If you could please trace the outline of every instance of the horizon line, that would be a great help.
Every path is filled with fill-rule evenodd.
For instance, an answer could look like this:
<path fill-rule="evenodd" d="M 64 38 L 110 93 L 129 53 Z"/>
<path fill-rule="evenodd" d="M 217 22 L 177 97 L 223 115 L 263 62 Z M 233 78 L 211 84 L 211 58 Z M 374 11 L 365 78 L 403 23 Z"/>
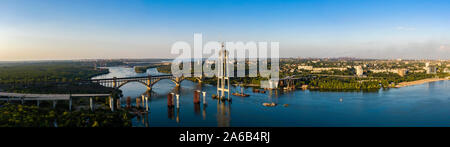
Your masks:
<path fill-rule="evenodd" d="M 100 60 L 145 60 L 149 59 L 170 60 L 175 60 L 175 58 L 75 58 L 71 59 L 29 59 L 9 60 L 0 60 L 0 62 L 41 62 L 60 61 L 58 62 L 67 61 L 79 61 Z M 398 59 L 405 60 L 425 60 L 438 61 L 440 60 L 449 61 L 450 59 L 440 59 L 420 58 L 370 58 L 350 57 L 281 57 L 278 59 L 343 59 L 348 58 L 346 59 L 361 60 L 400 60 Z M 192 59 L 198 59 L 196 58 L 189 58 Z M 207 58 L 202 58 L 205 59 Z"/>

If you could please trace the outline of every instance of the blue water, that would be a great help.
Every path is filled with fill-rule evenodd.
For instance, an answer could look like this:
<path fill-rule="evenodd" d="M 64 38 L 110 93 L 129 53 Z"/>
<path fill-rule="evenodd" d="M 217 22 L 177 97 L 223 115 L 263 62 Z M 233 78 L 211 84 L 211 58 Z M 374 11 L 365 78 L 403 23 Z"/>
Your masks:
<path fill-rule="evenodd" d="M 207 106 L 193 104 L 193 91 L 199 87 L 197 83 L 186 80 L 182 82 L 181 86 L 178 90 L 180 94 L 180 108 L 178 112 L 176 108 L 171 109 L 167 107 L 167 93 L 178 91 L 170 80 L 162 80 L 153 86 L 151 99 L 149 103 L 150 113 L 146 116 L 133 118 L 133 125 L 138 127 L 153 126 L 233 126 L 238 127 L 252 126 L 256 127 L 317 126 L 438 126 L 450 126 L 450 81 L 440 81 L 400 88 L 396 88 L 374 92 L 330 92 L 306 91 L 298 90 L 293 92 L 285 93 L 278 91 L 267 92 L 266 94 L 252 93 L 252 88 L 245 88 L 245 93 L 250 94 L 250 97 L 242 97 L 232 96 L 232 103 L 222 102 L 212 99 L 211 95 L 217 93 L 214 85 L 202 85 L 201 90 L 207 92 L 206 100 Z M 111 73 L 95 78 L 139 76 L 161 74 L 155 69 L 149 69 L 147 73 L 137 74 L 132 68 L 116 67 L 110 67 Z M 146 91 L 146 87 L 138 83 L 129 83 L 121 88 L 125 97 L 129 96 L 133 98 L 138 97 Z M 279 105 L 273 107 L 266 107 L 261 104 L 266 102 L 274 102 Z M 231 92 L 240 91 L 239 87 L 232 87 Z M 121 104 L 126 104 L 124 97 Z M 284 108 L 283 104 L 290 105 Z"/>

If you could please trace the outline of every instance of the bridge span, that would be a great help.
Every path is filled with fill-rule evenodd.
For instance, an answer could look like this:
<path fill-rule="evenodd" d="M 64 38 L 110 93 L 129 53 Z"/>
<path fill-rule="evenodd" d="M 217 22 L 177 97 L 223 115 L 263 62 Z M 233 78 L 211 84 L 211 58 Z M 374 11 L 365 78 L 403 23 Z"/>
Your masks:
<path fill-rule="evenodd" d="M 0 97 L 8 97 L 6 98 L 0 98 L 0 100 L 12 100 L 16 99 L 25 100 L 68 100 L 72 97 L 108 97 L 111 95 L 109 94 L 28 94 L 16 93 L 12 93 L 0 92 Z"/>
<path fill-rule="evenodd" d="M 153 85 L 160 81 L 161 80 L 165 79 L 169 79 L 171 81 L 176 84 L 176 87 L 179 87 L 182 81 L 186 79 L 185 77 L 176 77 L 172 75 L 169 74 L 165 75 L 152 75 L 136 77 L 132 77 L 116 78 L 117 77 L 112 78 L 98 79 L 94 79 L 88 80 L 93 83 L 97 83 L 103 86 L 112 88 L 117 89 L 127 84 L 128 83 L 135 82 L 140 83 L 147 87 L 148 91 L 151 91 Z M 196 78 L 199 82 L 203 82 L 203 77 L 196 77 Z"/>

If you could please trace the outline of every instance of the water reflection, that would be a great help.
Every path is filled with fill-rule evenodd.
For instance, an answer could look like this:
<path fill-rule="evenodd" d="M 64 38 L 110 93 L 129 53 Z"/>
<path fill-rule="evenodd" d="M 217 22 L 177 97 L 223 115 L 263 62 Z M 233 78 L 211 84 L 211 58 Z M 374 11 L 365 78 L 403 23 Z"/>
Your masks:
<path fill-rule="evenodd" d="M 180 123 L 180 110 L 181 109 L 177 108 L 176 118 L 176 122 L 179 123 Z"/>
<path fill-rule="evenodd" d="M 136 118 L 142 125 L 143 123 L 145 127 L 149 127 L 149 117 L 148 113 L 144 112 L 138 112 L 136 116 Z"/>
<path fill-rule="evenodd" d="M 222 102 L 218 100 L 217 105 L 217 116 L 216 114 L 217 119 L 218 127 L 229 127 L 230 125 L 230 119 L 231 119 L 230 115 L 231 103 Z"/>
<path fill-rule="evenodd" d="M 202 115 L 203 120 L 206 120 L 206 110 L 207 104 L 203 104 Z"/>
<path fill-rule="evenodd" d="M 194 103 L 194 111 L 195 115 L 200 115 L 201 113 L 200 103 L 196 103 L 195 105 Z"/>
<path fill-rule="evenodd" d="M 168 112 L 168 118 L 172 120 L 174 120 L 175 116 L 174 118 L 174 107 L 172 106 L 168 106 L 167 110 L 168 110 L 167 114 Z"/>

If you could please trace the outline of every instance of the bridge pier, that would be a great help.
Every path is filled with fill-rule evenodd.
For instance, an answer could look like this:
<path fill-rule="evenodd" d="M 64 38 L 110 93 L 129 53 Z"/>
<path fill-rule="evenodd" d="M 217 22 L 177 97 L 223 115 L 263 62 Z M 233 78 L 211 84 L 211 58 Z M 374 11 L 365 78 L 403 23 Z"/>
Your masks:
<path fill-rule="evenodd" d="M 94 105 L 92 97 L 89 98 L 90 102 L 90 108 L 93 113 L 94 110 Z"/>
<path fill-rule="evenodd" d="M 146 107 L 146 112 L 150 111 L 149 110 L 148 97 L 145 97 Z"/>
<path fill-rule="evenodd" d="M 145 96 L 143 95 L 141 95 L 142 106 L 146 105 L 145 104 Z"/>
<path fill-rule="evenodd" d="M 117 99 L 116 105 L 117 104 L 116 108 L 119 109 L 121 108 L 121 99 L 119 99 L 121 98 Z"/>
<path fill-rule="evenodd" d="M 177 105 L 176 106 L 178 110 L 179 108 L 179 94 L 176 94 L 176 101 Z"/>
<path fill-rule="evenodd" d="M 117 82 L 117 78 L 115 77 L 113 77 L 113 84 L 112 82 L 113 85 L 112 86 L 113 88 L 117 88 L 118 87 Z"/>
<path fill-rule="evenodd" d="M 174 105 L 173 101 L 174 93 L 169 93 L 167 96 L 167 104 L 169 108 L 173 107 Z"/>
<path fill-rule="evenodd" d="M 40 100 L 37 100 L 37 107 L 41 106 L 40 105 Z"/>
<path fill-rule="evenodd" d="M 111 96 L 109 97 L 110 107 L 111 111 L 114 112 L 114 100 Z"/>
<path fill-rule="evenodd" d="M 136 108 L 139 109 L 141 104 L 141 99 L 140 98 L 136 98 Z M 146 105 L 142 105 L 143 107 Z"/>
<path fill-rule="evenodd" d="M 147 79 L 146 85 L 147 83 L 146 87 L 147 85 L 147 90 L 149 93 L 152 89 L 151 90 L 152 86 L 152 81 L 151 83 L 152 79 L 152 77 L 150 74 Z"/>
<path fill-rule="evenodd" d="M 204 105 L 208 104 L 206 102 L 206 92 L 202 92 L 203 96 L 203 105 Z"/>
<path fill-rule="evenodd" d="M 69 101 L 69 111 L 72 111 L 72 98 L 70 96 Z"/>
<path fill-rule="evenodd" d="M 57 101 L 55 100 L 53 100 L 53 109 L 57 108 L 56 107 L 56 105 Z"/>

